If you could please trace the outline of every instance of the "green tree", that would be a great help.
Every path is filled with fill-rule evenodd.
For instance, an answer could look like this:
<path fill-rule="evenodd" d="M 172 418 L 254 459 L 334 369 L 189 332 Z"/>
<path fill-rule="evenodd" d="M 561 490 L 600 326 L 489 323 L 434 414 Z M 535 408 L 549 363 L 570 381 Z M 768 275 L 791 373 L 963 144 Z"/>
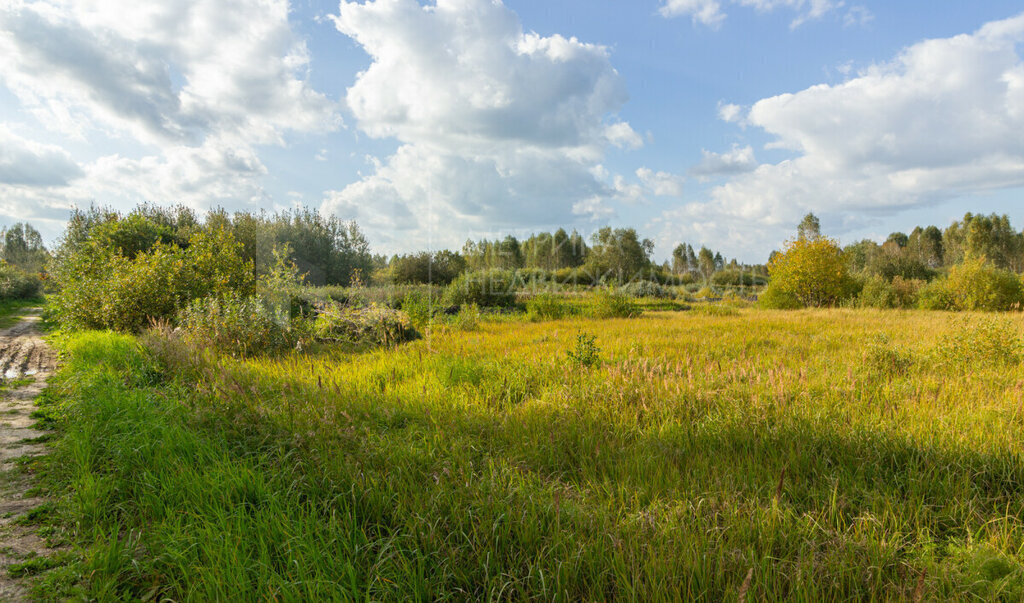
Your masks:
<path fill-rule="evenodd" d="M 39 273 L 43 271 L 49 258 L 49 254 L 38 231 L 28 223 L 17 223 L 0 231 L 0 259 L 28 273 Z"/>
<path fill-rule="evenodd" d="M 714 253 L 706 247 L 702 246 L 697 257 L 697 262 L 698 268 L 704 283 L 706 284 L 709 282 L 715 271 L 716 266 Z"/>
<path fill-rule="evenodd" d="M 651 267 L 650 256 L 655 245 L 648 239 L 640 240 L 635 229 L 629 228 L 612 229 L 611 227 L 603 227 L 592 236 L 592 244 L 586 265 L 591 272 L 622 281 L 633 279 Z"/>
<path fill-rule="evenodd" d="M 396 284 L 422 284 L 431 283 L 441 285 L 447 285 L 466 270 L 466 262 L 459 253 L 443 250 L 434 253 L 424 252 L 409 255 L 395 256 L 392 260 L 389 267 L 389 279 Z"/>
<path fill-rule="evenodd" d="M 691 271 L 692 269 L 688 261 L 687 248 L 687 244 L 683 243 L 678 245 L 673 249 L 672 256 L 672 269 L 673 273 L 680 275 Z"/>
<path fill-rule="evenodd" d="M 820 237 L 821 233 L 820 220 L 812 213 L 807 213 L 799 224 L 797 230 L 797 240 L 814 239 Z"/>
<path fill-rule="evenodd" d="M 943 265 L 943 244 L 942 233 L 936 226 L 929 226 L 925 228 L 917 227 L 911 232 L 906 248 L 908 254 L 922 264 L 930 269 L 935 270 Z"/>

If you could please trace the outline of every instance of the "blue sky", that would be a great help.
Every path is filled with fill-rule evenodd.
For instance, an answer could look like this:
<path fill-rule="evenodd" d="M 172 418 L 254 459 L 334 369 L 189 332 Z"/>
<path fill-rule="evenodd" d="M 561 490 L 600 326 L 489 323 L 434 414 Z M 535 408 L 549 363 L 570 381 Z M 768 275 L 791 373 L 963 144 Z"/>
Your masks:
<path fill-rule="evenodd" d="M 358 222 L 380 253 L 460 245 L 467 239 L 572 226 L 586 233 L 606 224 L 632 226 L 657 242 L 657 256 L 664 259 L 676 243 L 704 244 L 745 261 L 761 262 L 790 235 L 804 212 L 818 213 L 825 231 L 847 242 L 931 223 L 944 226 L 967 211 L 1005 213 L 1023 227 L 1024 145 L 1024 17 L 1018 2 L 891 2 L 820 0 L 691 0 L 609 1 L 478 0 L 323 2 L 308 0 L 202 0 L 156 3 L 48 0 L 6 3 L 0 14 L 0 141 L 0 225 L 29 219 L 53 241 L 71 207 L 95 202 L 125 209 L 140 201 L 235 209 L 282 209 L 302 203 Z"/>

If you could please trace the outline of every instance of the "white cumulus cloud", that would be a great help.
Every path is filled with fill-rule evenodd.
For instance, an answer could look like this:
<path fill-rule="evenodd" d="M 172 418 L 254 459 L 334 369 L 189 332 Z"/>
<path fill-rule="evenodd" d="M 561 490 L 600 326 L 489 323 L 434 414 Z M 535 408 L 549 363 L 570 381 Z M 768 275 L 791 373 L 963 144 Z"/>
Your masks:
<path fill-rule="evenodd" d="M 643 184 L 650 192 L 656 196 L 671 197 L 678 197 L 682 195 L 683 191 L 683 178 L 671 173 L 660 171 L 656 172 L 648 168 L 643 167 L 636 170 L 636 175 Z"/>
<path fill-rule="evenodd" d="M 663 215 L 665 224 L 720 224 L 719 237 L 740 241 L 766 252 L 808 211 L 834 216 L 833 223 L 852 224 L 863 222 L 866 211 L 890 212 L 998 189 L 1024 186 L 1024 64 L 1020 53 L 1024 39 L 1024 14 L 987 24 L 974 33 L 922 41 L 905 49 L 889 62 L 875 65 L 836 85 L 816 85 L 802 91 L 766 98 L 754 104 L 745 121 L 775 138 L 770 147 L 791 152 L 793 156 L 780 162 L 763 164 L 711 190 L 708 202 L 690 204 Z M 705 157 L 715 164 L 724 157 L 712 154 Z"/>
<path fill-rule="evenodd" d="M 440 0 L 425 7 L 415 0 L 378 0 L 361 3 L 343 1 L 333 20 L 338 30 L 360 44 L 373 60 L 347 91 L 346 100 L 360 130 L 375 138 L 395 138 L 401 147 L 361 181 L 328 193 L 322 208 L 367 224 L 378 223 L 379 235 L 393 238 L 405 249 L 421 244 L 428 231 L 445 244 L 460 244 L 473 230 L 562 224 L 596 206 L 586 200 L 614 196 L 614 192 L 592 172 L 610 146 L 636 148 L 643 144 L 641 137 L 615 115 L 628 99 L 623 81 L 611 64 L 607 48 L 558 35 L 544 36 L 524 31 L 517 15 L 502 4 L 491 0 Z M 409 229 L 417 232 L 385 232 L 389 229 Z"/>
<path fill-rule="evenodd" d="M 730 123 L 740 123 L 742 120 L 742 107 L 736 104 L 726 103 L 719 103 L 718 108 L 718 117 L 723 121 Z"/>
<path fill-rule="evenodd" d="M 734 144 L 731 150 L 723 153 L 718 153 L 702 150 L 703 157 L 701 162 L 690 170 L 691 175 L 703 179 L 726 175 L 733 175 L 752 171 L 758 167 L 752 147 L 748 145 L 743 147 Z"/>
<path fill-rule="evenodd" d="M 660 14 L 667 18 L 682 16 L 689 16 L 695 24 L 699 23 L 714 28 L 718 27 L 726 17 L 718 0 L 665 0 L 659 10 Z"/>
<path fill-rule="evenodd" d="M 24 190 L 34 182 L 20 182 L 20 189 L 6 192 L 40 206 L 65 208 L 75 203 L 186 202 L 203 208 L 215 204 L 246 204 L 265 197 L 259 182 L 266 171 L 257 153 L 260 145 L 283 144 L 286 133 L 330 131 L 341 126 L 336 103 L 312 88 L 307 80 L 310 59 L 305 43 L 291 31 L 287 0 L 171 0 L 153 3 L 124 0 L 42 0 L 31 3 L 13 0 L 0 6 L 0 81 L 42 125 L 57 134 L 88 142 L 95 138 L 129 142 L 124 153 L 78 163 L 81 173 L 68 169 L 66 155 L 49 148 L 55 170 L 67 176 L 48 175 L 49 183 L 68 185 L 47 195 Z"/>

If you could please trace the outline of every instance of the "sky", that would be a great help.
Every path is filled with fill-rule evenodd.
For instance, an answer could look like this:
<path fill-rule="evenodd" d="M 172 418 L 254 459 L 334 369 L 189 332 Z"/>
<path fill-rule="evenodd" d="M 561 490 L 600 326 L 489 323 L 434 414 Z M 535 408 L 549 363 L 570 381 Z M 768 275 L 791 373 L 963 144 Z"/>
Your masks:
<path fill-rule="evenodd" d="M 54 243 L 72 209 L 96 204 L 126 211 L 141 202 L 209 209 L 277 211 L 305 205 L 359 224 L 378 254 L 461 247 L 466 240 L 567 228 L 588 234 L 603 226 L 633 227 L 656 243 L 656 259 L 667 258 L 675 244 L 705 245 L 743 262 L 762 262 L 792 234 L 806 212 L 818 214 L 824 233 L 847 243 L 932 224 L 944 227 L 967 212 L 1008 214 L 1018 227 L 1024 226 L 1024 17 L 1019 1 L 701 0 L 378 0 L 323 2 L 315 0 L 77 0 L 0 0 L 0 226 L 28 220 Z"/>

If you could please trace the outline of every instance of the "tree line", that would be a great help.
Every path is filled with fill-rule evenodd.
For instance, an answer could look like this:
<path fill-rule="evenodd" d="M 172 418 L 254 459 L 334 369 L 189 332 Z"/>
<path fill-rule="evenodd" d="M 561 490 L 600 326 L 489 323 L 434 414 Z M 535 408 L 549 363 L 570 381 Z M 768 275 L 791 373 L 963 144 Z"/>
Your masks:
<path fill-rule="evenodd" d="M 977 215 L 968 213 L 942 231 L 937 226 L 917 227 L 909 235 L 895 231 L 882 243 L 864 240 L 840 248 L 837 242 L 822 235 L 819 220 L 809 213 L 798 226 L 796 238 L 788 242 L 784 250 L 773 252 L 769 260 L 770 283 L 761 300 L 772 307 L 826 306 L 844 303 L 873 307 L 914 307 L 951 310 L 1006 310 L 1024 307 L 1024 283 L 1019 275 L 1024 266 L 1024 233 L 1014 230 L 1007 215 Z"/>
<path fill-rule="evenodd" d="M 652 258 L 654 244 L 631 228 L 601 228 L 589 238 L 563 228 L 534 234 L 522 240 L 510 235 L 496 239 L 468 240 L 460 250 L 426 251 L 389 257 L 372 254 L 368 241 L 355 222 L 346 222 L 307 208 L 280 212 L 228 212 L 217 208 L 201 217 L 188 207 L 165 207 L 143 204 L 126 214 L 98 206 L 74 211 L 51 257 L 38 231 L 28 224 L 17 224 L 0 231 L 0 260 L 33 275 L 46 272 L 81 250 L 86 243 L 108 247 L 130 259 L 158 243 L 186 248 L 190 237 L 200 230 L 223 229 L 240 245 L 240 254 L 256 276 L 267 274 L 281 257 L 297 267 L 308 285 L 449 283 L 464 273 L 499 270 L 521 271 L 555 280 L 589 283 L 646 279 L 665 283 L 764 284 L 768 266 L 739 264 L 706 247 L 678 243 L 667 262 L 658 263 Z M 839 249 L 846 272 L 862 284 L 895 283 L 898 287 L 930 282 L 969 260 L 981 258 L 991 268 L 1018 273 L 1024 270 L 1024 234 L 1014 229 L 1008 216 L 968 214 L 943 229 L 933 225 L 913 229 L 909 234 L 894 232 L 882 243 L 864 239 Z M 810 213 L 797 228 L 797 241 L 821 237 L 820 222 Z"/>
<path fill-rule="evenodd" d="M 522 271 L 536 278 L 592 284 L 603 282 L 624 282 L 638 279 L 681 284 L 696 282 L 711 284 L 716 274 L 720 276 L 721 284 L 754 284 L 754 276 L 763 277 L 766 273 L 764 266 L 741 265 L 736 260 L 726 263 L 721 254 L 702 246 L 696 253 L 691 245 L 681 244 L 676 247 L 671 260 L 658 264 L 653 258 L 654 242 L 641 237 L 634 228 L 602 227 L 587 240 L 575 230 L 570 233 L 561 227 L 554 232 L 535 233 L 521 241 L 511 234 L 499 239 L 468 240 L 459 251 L 444 250 L 392 256 L 386 266 L 378 271 L 376 281 L 399 284 L 450 283 L 462 273 L 486 271 Z"/>

